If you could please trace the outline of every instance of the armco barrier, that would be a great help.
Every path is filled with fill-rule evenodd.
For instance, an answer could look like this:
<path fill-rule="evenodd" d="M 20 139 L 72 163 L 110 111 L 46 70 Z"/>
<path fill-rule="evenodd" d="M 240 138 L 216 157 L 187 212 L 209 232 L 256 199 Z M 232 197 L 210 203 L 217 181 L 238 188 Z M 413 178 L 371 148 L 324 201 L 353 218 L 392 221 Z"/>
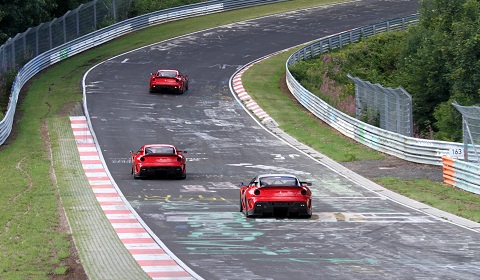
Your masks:
<path fill-rule="evenodd" d="M 289 70 L 289 66 L 301 60 L 311 58 L 331 50 L 340 48 L 348 44 L 352 44 L 359 41 L 361 38 L 371 36 L 379 33 L 400 30 L 404 30 L 407 26 L 417 23 L 417 15 L 389 21 L 370 26 L 358 28 L 323 38 L 299 50 L 290 56 L 286 63 L 286 82 L 291 92 L 301 104 L 317 117 L 345 135 L 369 147 L 381 152 L 392 155 L 405 160 L 423 164 L 436 165 L 442 165 L 441 157 L 449 154 L 450 149 L 463 148 L 463 143 L 429 140 L 410 137 L 384 130 L 360 121 L 334 108 L 312 93 L 307 90 L 294 78 Z"/>
<path fill-rule="evenodd" d="M 44 69 L 60 61 L 77 54 L 129 33 L 149 27 L 171 21 L 231 10 L 286 1 L 287 0 L 216 0 L 193 4 L 175 8 L 167 9 L 125 20 L 85 35 L 47 51 L 37 56 L 24 65 L 19 71 L 14 81 L 7 110 L 4 117 L 0 122 L 0 146 L 4 143 L 11 133 L 19 92 L 28 80 Z"/>
<path fill-rule="evenodd" d="M 444 183 L 460 188 L 473 193 L 480 194 L 480 166 L 478 165 L 451 158 L 444 156 L 442 158 L 443 168 L 442 166 L 443 172 Z"/>
<path fill-rule="evenodd" d="M 286 68 L 287 75 L 286 79 L 289 89 L 299 102 L 319 118 L 349 137 L 374 149 L 406 160 L 425 164 L 442 165 L 441 159 L 452 148 L 463 148 L 462 143 L 435 141 L 407 137 L 378 128 L 359 121 L 335 109 L 302 87 L 293 77 L 287 67 L 301 59 L 313 57 L 333 49 L 357 42 L 360 38 L 394 30 L 404 29 L 409 24 L 416 23 L 416 15 L 375 25 L 359 28 L 332 36 L 327 37 L 296 52 L 288 59 Z M 7 111 L 4 118 L 0 122 L 0 145 L 4 143 L 11 133 L 19 92 L 29 79 L 44 69 L 64 59 L 129 33 L 162 23 L 190 17 L 198 16 L 230 10 L 285 1 L 286 0 L 227 0 L 223 1 L 212 1 L 159 11 L 120 22 L 78 38 L 41 54 L 30 61 L 20 69 L 13 84 Z M 460 180 L 479 186 L 477 173 L 470 173 L 474 168 L 469 165 L 458 171 L 466 173 Z M 474 178 L 471 180 L 462 180 L 465 178 Z"/>
<path fill-rule="evenodd" d="M 429 140 L 410 137 L 388 131 L 362 122 L 334 108 L 304 88 L 292 75 L 288 67 L 303 59 L 312 58 L 327 51 L 339 48 L 345 45 L 357 42 L 363 37 L 371 36 L 379 33 L 405 29 L 410 24 L 416 23 L 418 17 L 414 16 L 390 21 L 371 26 L 363 27 L 324 38 L 299 50 L 290 56 L 286 64 L 286 83 L 291 92 L 303 106 L 320 119 L 345 135 L 375 150 L 409 161 L 424 164 L 443 166 L 444 182 L 451 185 L 480 195 L 480 166 L 457 159 L 446 158 L 451 149 L 455 150 L 464 148 L 463 143 Z M 468 158 L 478 162 L 476 155 L 468 153 Z"/>

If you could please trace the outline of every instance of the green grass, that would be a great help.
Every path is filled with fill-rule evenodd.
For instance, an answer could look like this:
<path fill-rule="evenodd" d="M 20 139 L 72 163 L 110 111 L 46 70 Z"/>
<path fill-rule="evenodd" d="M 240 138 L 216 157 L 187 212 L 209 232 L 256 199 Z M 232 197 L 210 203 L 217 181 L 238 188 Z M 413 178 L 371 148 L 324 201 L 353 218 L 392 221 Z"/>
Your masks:
<path fill-rule="evenodd" d="M 304 108 L 282 90 L 283 84 L 285 63 L 288 58 L 295 50 L 290 50 L 258 63 L 249 68 L 242 76 L 242 82 L 245 89 L 260 106 L 279 124 L 280 128 L 303 143 L 338 162 L 358 160 L 383 159 L 384 155 L 360 144 L 342 135 L 306 112 Z M 480 196 L 448 185 L 427 180 L 401 180 L 393 178 L 381 178 L 373 180 L 378 184 L 403 195 L 445 211 L 480 223 Z"/>
<path fill-rule="evenodd" d="M 385 157 L 382 154 L 360 145 L 352 140 L 341 136 L 340 133 L 324 124 L 305 110 L 302 110 L 297 104 L 293 97 L 286 96 L 280 88 L 281 81 L 284 77 L 286 61 L 293 51 L 289 51 L 284 53 L 280 54 L 254 65 L 242 75 L 242 81 L 245 88 L 256 102 L 279 124 L 280 128 L 303 143 L 323 153 L 337 162 L 341 162 L 357 160 L 364 160 L 381 159 Z"/>
<path fill-rule="evenodd" d="M 445 184 L 432 182 L 427 180 L 401 180 L 394 178 L 376 178 L 374 181 L 379 184 L 386 187 L 391 190 L 418 201 L 426 204 L 435 206 L 437 208 L 480 223 L 480 196 L 459 189 Z"/>
<path fill-rule="evenodd" d="M 56 151 L 62 144 L 50 123 L 68 122 L 67 116 L 72 105 L 82 101 L 81 80 L 86 70 L 101 61 L 126 51 L 166 39 L 199 30 L 279 12 L 331 3 L 340 1 L 295 0 L 282 3 L 188 19 L 165 24 L 140 31 L 65 60 L 35 77 L 27 93 L 23 94 L 16 119 L 13 141 L 0 147 L 0 205 L 0 279 L 50 279 L 49 274 L 63 274 L 67 270 L 61 260 L 69 256 L 69 233 L 62 229 L 60 216 L 58 211 L 62 211 L 58 194 L 69 193 L 65 190 L 73 186 L 64 174 L 68 171 L 60 169 L 59 158 L 50 159 L 51 151 Z M 252 76 L 264 76 L 265 80 L 255 80 L 246 82 L 246 87 L 264 89 L 260 96 L 252 94 L 265 110 L 281 124 L 281 128 L 307 144 L 339 161 L 382 158 L 381 154 L 365 148 L 341 136 L 336 132 L 313 119 L 278 90 L 286 58 L 286 54 L 268 60 L 248 71 L 244 77 Z M 269 74 L 257 75 L 253 72 L 262 67 L 266 67 Z M 62 202 L 68 204 L 73 198 L 62 196 Z M 55 166 L 56 181 L 52 175 L 51 166 Z M 457 191 L 451 196 L 457 201 Z M 70 208 L 66 207 L 65 211 L 69 214 Z"/>
<path fill-rule="evenodd" d="M 139 31 L 66 60 L 51 67 L 34 78 L 28 91 L 21 95 L 13 132 L 9 140 L 0 149 L 0 209 L 0 279 L 50 279 L 49 275 L 62 274 L 67 270 L 61 261 L 70 255 L 69 233 L 62 229 L 60 216 L 58 211 L 62 211 L 58 193 L 69 193 L 64 190 L 73 184 L 67 180 L 63 170 L 55 169 L 57 180 L 53 179 L 51 166 L 63 166 L 50 160 L 51 150 L 56 150 L 61 144 L 61 139 L 52 138 L 51 144 L 47 129 L 54 129 L 46 125 L 57 119 L 67 122 L 68 109 L 82 100 L 81 81 L 86 70 L 99 62 L 124 52 L 170 38 L 204 29 L 279 12 L 331 3 L 340 1 L 306 0 L 296 0 L 282 3 L 188 19 L 169 23 Z M 63 196 L 62 201 L 68 204 L 72 199 Z M 70 211 L 67 206 L 66 213 Z"/>

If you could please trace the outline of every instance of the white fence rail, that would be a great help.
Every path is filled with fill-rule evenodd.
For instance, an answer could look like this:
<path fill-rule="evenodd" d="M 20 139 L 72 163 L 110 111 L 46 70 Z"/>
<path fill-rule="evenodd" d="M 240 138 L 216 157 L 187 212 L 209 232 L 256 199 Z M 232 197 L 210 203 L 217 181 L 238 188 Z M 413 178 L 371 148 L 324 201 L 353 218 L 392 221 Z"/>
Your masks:
<path fill-rule="evenodd" d="M 327 37 L 296 52 L 287 60 L 287 85 L 298 101 L 315 115 L 345 135 L 357 141 L 374 149 L 406 160 L 425 164 L 442 165 L 442 156 L 447 155 L 451 149 L 463 149 L 463 144 L 459 143 L 427 140 L 408 137 L 394 133 L 366 124 L 335 109 L 308 91 L 296 81 L 288 70 L 288 66 L 302 59 L 313 57 L 333 49 L 356 42 L 361 38 L 388 31 L 403 29 L 408 25 L 416 22 L 416 16 L 392 21 L 371 26 L 359 28 L 332 36 Z M 41 71 L 54 64 L 69 57 L 129 33 L 159 24 L 180 19 L 236 9 L 285 1 L 286 0 L 226 0 L 224 1 L 210 1 L 199 4 L 189 5 L 178 8 L 164 10 L 140 16 L 120 22 L 83 36 L 47 51 L 35 57 L 22 67 L 15 78 L 7 111 L 4 118 L 0 122 L 0 145 L 4 143 L 11 133 L 19 93 L 23 86 L 34 76 Z M 475 186 L 480 186 L 480 180 L 477 169 L 469 166 L 466 171 L 457 172 L 456 181 L 467 181 Z"/>
<path fill-rule="evenodd" d="M 379 33 L 400 30 L 402 30 L 418 21 L 416 15 L 408 17 L 385 22 L 370 26 L 363 27 L 344 32 L 324 38 L 299 50 L 290 56 L 286 64 L 286 81 L 289 88 L 292 93 L 301 104 L 319 118 L 345 135 L 365 145 L 381 152 L 395 156 L 402 159 L 423 164 L 438 165 L 442 165 L 441 157 L 449 154 L 450 149 L 463 147 L 462 143 L 429 140 L 410 137 L 392 132 L 367 124 L 347 115 L 331 106 L 315 95 L 304 88 L 292 75 L 289 70 L 288 66 L 292 65 L 301 60 L 311 58 L 331 50 L 340 48 L 346 45 L 357 42 L 363 37 L 371 36 Z"/>
<path fill-rule="evenodd" d="M 19 92 L 28 80 L 44 69 L 60 61 L 77 54 L 129 33 L 149 27 L 171 21 L 231 10 L 286 1 L 284 0 L 215 0 L 175 8 L 167 9 L 125 20 L 85 35 L 42 53 L 31 60 L 20 69 L 14 81 L 7 110 L 4 117 L 0 122 L 0 146 L 4 143 L 11 133 Z"/>
<path fill-rule="evenodd" d="M 470 192 L 475 193 L 480 195 L 480 165 L 467 162 L 452 158 L 446 157 L 442 157 L 443 167 L 443 174 L 444 182 L 451 185 L 465 190 Z"/>
<path fill-rule="evenodd" d="M 378 128 L 360 121 L 334 108 L 315 95 L 304 88 L 290 73 L 288 66 L 293 64 L 302 59 L 307 59 L 321 54 L 329 50 L 340 48 L 344 45 L 356 42 L 361 38 L 360 33 L 369 36 L 382 32 L 403 29 L 408 25 L 416 22 L 416 16 L 395 20 L 368 27 L 359 28 L 324 38 L 299 50 L 290 56 L 286 64 L 286 83 L 291 92 L 301 104 L 317 117 L 343 134 L 375 150 L 409 161 L 424 164 L 443 166 L 444 176 L 444 182 L 470 192 L 480 194 L 480 166 L 458 159 L 451 159 L 447 157 L 453 151 L 463 150 L 464 143 L 428 140 L 410 137 Z M 467 158 L 478 162 L 476 154 L 468 152 Z M 442 162 L 442 158 L 451 160 Z"/>

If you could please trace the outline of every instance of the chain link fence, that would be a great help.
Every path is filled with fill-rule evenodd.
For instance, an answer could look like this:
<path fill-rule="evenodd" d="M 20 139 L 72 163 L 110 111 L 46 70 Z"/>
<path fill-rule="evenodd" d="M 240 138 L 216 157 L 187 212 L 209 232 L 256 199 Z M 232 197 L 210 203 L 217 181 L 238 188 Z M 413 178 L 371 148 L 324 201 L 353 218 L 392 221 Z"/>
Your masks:
<path fill-rule="evenodd" d="M 476 106 L 462 106 L 455 102 L 454 101 L 453 105 L 462 115 L 463 136 L 464 152 L 463 150 L 464 161 L 475 161 L 480 164 L 480 156 L 479 158 L 480 150 L 480 107 Z"/>
<path fill-rule="evenodd" d="M 0 79 L 6 71 L 20 67 L 13 83 L 5 116 L 0 121 L 0 146 L 4 143 L 11 133 L 19 94 L 23 86 L 34 76 L 41 71 L 65 59 L 130 33 L 167 22 L 233 10 L 288 1 L 286 0 L 211 0 L 157 11 L 127 19 L 128 4 L 133 0 L 97 0 L 81 6 L 63 17 L 33 28 L 35 32 L 29 30 L 10 39 L 4 45 L 0 46 Z M 52 27 L 60 22 L 63 28 L 52 32 Z M 65 42 L 55 47 L 53 42 Z M 30 35 L 36 39 L 27 39 Z M 60 40 L 55 36 L 63 36 Z M 43 30 L 43 26 L 49 26 Z"/>
<path fill-rule="evenodd" d="M 17 34 L 14 38 L 11 38 L 0 47 L 0 73 L 4 73 L 9 70 L 18 68 L 33 58 L 44 52 L 111 24 L 127 19 L 128 8 L 132 0 L 97 0 L 81 5 L 74 10 L 67 12 L 64 16 L 28 29 L 25 32 Z"/>
<path fill-rule="evenodd" d="M 412 96 L 407 91 L 400 86 L 396 89 L 386 88 L 378 84 L 373 84 L 348 74 L 348 76 L 355 84 L 356 118 L 362 121 L 383 129 L 397 133 L 406 136 L 413 136 Z"/>

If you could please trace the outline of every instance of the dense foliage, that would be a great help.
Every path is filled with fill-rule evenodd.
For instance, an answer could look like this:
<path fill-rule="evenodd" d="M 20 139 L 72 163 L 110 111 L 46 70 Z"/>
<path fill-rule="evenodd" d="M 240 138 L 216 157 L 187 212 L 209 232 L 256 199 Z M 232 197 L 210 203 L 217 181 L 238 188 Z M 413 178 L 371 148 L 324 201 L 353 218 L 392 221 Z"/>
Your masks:
<path fill-rule="evenodd" d="M 0 0 L 0 44 L 2 44 L 9 38 L 14 37 L 17 33 L 21 33 L 25 31 L 30 27 L 34 27 L 42 23 L 47 22 L 64 15 L 67 11 L 76 9 L 80 5 L 93 1 L 91 0 L 42 0 L 32 1 L 10 0 Z M 159 10 L 190 4 L 201 2 L 205 2 L 207 0 L 131 0 L 127 17 L 131 17 Z"/>
<path fill-rule="evenodd" d="M 89 2 L 89 0 L 53 0 L 33 1 L 11 0 L 0 0 L 0 44 L 3 44 L 8 38 L 13 37 L 18 33 L 24 32 L 27 29 L 52 20 L 55 18 L 63 16 L 67 11 L 77 8 L 80 4 Z"/>
<path fill-rule="evenodd" d="M 310 90 L 345 112 L 352 114 L 353 98 L 354 93 L 353 85 L 346 76 L 347 72 L 365 80 L 391 87 L 403 86 L 413 96 L 413 112 L 416 131 L 417 135 L 448 141 L 462 141 L 461 115 L 451 104 L 456 100 L 460 105 L 469 106 L 480 104 L 480 2 L 476 0 L 422 0 L 420 4 L 420 23 L 406 31 L 380 35 L 366 39 L 361 42 L 338 51 L 332 52 L 315 59 L 298 64 L 290 70 Z M 332 97 L 338 103 L 332 102 Z"/>
<path fill-rule="evenodd" d="M 0 79 L 0 120 L 3 119 L 5 110 L 8 106 L 9 98 L 10 94 L 10 90 L 13 84 L 16 75 L 16 71 L 13 70 L 5 72 L 2 76 L 1 74 Z"/>
<path fill-rule="evenodd" d="M 145 14 L 155 11 L 180 6 L 197 3 L 200 2 L 204 2 L 208 0 L 133 0 L 130 5 L 129 10 L 129 17 L 133 17 L 138 15 Z"/>
<path fill-rule="evenodd" d="M 62 16 L 67 12 L 75 9 L 82 4 L 91 2 L 91 0 L 51 0 L 31 1 L 9 0 L 0 0 L 0 44 L 5 43 L 9 38 L 13 38 L 16 34 L 24 32 L 29 28 L 37 26 L 42 23 L 47 22 Z M 138 15 L 169 8 L 206 1 L 207 0 L 132 0 L 129 5 L 128 16 L 130 18 Z M 15 70 L 10 70 L 0 76 L 0 119 L 3 119 L 3 113 L 6 109 L 12 84 L 15 77 Z M 106 26 L 115 22 L 105 21 L 101 23 L 99 27 Z M 108 2 L 114 0 L 104 0 Z"/>
<path fill-rule="evenodd" d="M 347 74 L 366 80 L 374 81 L 385 86 L 394 86 L 399 82 L 395 80 L 397 69 L 397 58 L 402 49 L 402 43 L 405 39 L 405 32 L 393 32 L 378 35 L 361 41 L 355 44 L 347 46 L 340 50 L 331 52 L 314 59 L 301 61 L 290 68 L 291 73 L 300 81 L 303 86 L 320 97 L 331 105 L 352 116 L 355 116 L 355 88 L 353 83 L 347 76 Z"/>

